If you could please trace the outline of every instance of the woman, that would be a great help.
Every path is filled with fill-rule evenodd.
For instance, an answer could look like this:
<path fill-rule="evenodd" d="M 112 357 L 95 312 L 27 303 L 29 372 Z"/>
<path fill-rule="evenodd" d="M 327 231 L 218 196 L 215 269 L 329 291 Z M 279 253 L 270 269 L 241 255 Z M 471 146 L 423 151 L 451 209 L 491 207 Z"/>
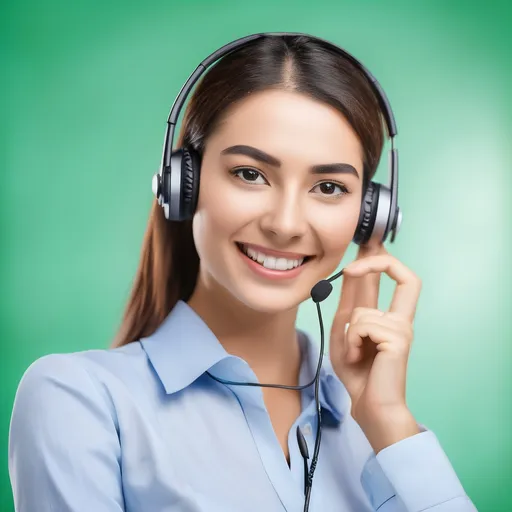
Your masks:
<path fill-rule="evenodd" d="M 413 337 L 413 321 L 421 286 L 419 278 L 378 244 L 360 245 L 357 260 L 346 267 L 339 307 L 331 332 L 329 358 L 324 358 L 317 388 L 321 416 L 317 419 L 313 386 L 293 390 L 312 381 L 320 354 L 316 344 L 295 327 L 298 306 L 309 297 L 313 286 L 336 270 L 357 228 L 364 190 L 376 171 L 383 145 L 382 112 L 369 82 L 350 60 L 314 38 L 303 36 L 270 36 L 258 39 L 219 60 L 201 80 L 187 106 L 178 146 L 191 148 L 200 155 L 201 177 L 193 220 L 168 221 L 159 203 L 155 202 L 144 241 L 140 264 L 121 328 L 113 348 L 41 357 L 28 369 L 19 386 L 12 418 L 10 442 L 10 471 L 17 511 L 159 512 L 164 511 L 343 511 L 475 511 L 434 434 L 418 424 L 405 403 L 406 366 Z M 389 311 L 378 311 L 379 275 L 384 271 L 398 283 Z M 309 473 L 320 418 L 323 429 L 312 491 Z M 237 385 L 241 383 L 273 383 L 293 389 Z"/>

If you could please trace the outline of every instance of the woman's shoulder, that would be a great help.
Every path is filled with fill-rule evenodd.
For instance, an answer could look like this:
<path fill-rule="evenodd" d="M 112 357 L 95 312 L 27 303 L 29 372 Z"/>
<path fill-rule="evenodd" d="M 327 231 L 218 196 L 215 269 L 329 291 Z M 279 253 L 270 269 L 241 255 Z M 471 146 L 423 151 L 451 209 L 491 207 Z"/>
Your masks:
<path fill-rule="evenodd" d="M 121 450 L 119 438 L 120 413 L 129 401 L 121 397 L 129 395 L 121 383 L 122 372 L 136 367 L 138 347 L 134 346 L 121 350 L 93 350 L 71 353 L 55 353 L 39 357 L 24 371 L 15 395 L 9 430 L 8 450 L 9 470 L 14 492 L 30 510 L 35 510 L 37 500 L 44 500 L 39 504 L 41 509 L 50 510 L 50 502 L 58 508 L 74 503 L 78 507 L 82 505 L 84 500 L 91 502 L 91 509 L 99 509 L 92 504 L 108 504 L 119 510 L 122 499 L 120 488 L 120 466 Z"/>
<path fill-rule="evenodd" d="M 77 373 L 88 373 L 92 376 L 110 373 L 115 374 L 122 373 L 123 369 L 132 371 L 146 359 L 140 343 L 134 342 L 119 348 L 93 349 L 64 353 L 53 353 L 41 356 L 32 362 L 23 374 L 22 380 L 43 380 L 60 377 L 71 380 L 77 377 Z"/>
<path fill-rule="evenodd" d="M 93 349 L 75 352 L 63 353 L 54 353 L 42 356 L 32 362 L 24 372 L 20 380 L 15 397 L 15 408 L 35 408 L 53 401 L 62 399 L 63 395 L 79 398 L 85 396 L 90 401 L 98 401 L 112 405 L 113 398 L 116 394 L 125 393 L 127 387 L 134 386 L 134 381 L 138 381 L 138 385 L 148 379 L 149 370 L 146 357 L 140 343 L 135 342 L 119 348 L 105 349 Z"/>

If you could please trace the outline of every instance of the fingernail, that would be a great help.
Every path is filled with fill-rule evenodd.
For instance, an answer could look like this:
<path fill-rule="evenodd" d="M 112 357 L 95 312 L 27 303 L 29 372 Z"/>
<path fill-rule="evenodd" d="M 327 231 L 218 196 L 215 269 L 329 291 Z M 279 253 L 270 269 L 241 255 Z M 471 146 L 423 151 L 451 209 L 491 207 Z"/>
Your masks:
<path fill-rule="evenodd" d="M 345 325 L 344 332 L 346 334 L 348 330 L 350 323 L 351 322 L 347 322 Z"/>

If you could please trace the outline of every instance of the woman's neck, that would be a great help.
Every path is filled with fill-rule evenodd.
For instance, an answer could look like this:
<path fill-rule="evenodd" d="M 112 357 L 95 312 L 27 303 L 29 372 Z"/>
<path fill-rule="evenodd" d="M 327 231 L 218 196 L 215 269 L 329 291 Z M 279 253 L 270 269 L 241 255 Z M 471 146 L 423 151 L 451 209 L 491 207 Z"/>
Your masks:
<path fill-rule="evenodd" d="M 301 360 L 301 355 L 295 325 L 297 313 L 297 308 L 279 313 L 264 313 L 253 310 L 239 301 L 227 291 L 204 286 L 199 279 L 197 286 L 188 302 L 189 306 L 201 317 L 218 339 L 227 352 L 245 360 L 254 372 L 261 383 L 272 383 L 297 386 Z"/>

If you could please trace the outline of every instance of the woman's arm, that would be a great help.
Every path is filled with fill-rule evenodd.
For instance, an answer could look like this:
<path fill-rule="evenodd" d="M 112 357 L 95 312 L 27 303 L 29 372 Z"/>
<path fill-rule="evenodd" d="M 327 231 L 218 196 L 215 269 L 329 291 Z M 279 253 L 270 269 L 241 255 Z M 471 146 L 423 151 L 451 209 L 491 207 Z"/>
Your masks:
<path fill-rule="evenodd" d="M 82 512 L 124 512 L 120 465 L 120 446 L 116 428 L 115 413 L 107 395 L 73 355 L 60 354 L 43 357 L 32 364 L 24 374 L 17 391 L 10 427 L 9 448 L 9 470 L 16 512 Z"/>
<path fill-rule="evenodd" d="M 374 508 L 380 512 L 416 511 L 447 512 L 473 512 L 477 510 L 462 486 L 449 460 L 433 432 L 426 430 L 424 426 L 419 425 L 421 432 L 391 445 L 372 455 L 364 467 L 361 477 L 361 483 Z"/>
<path fill-rule="evenodd" d="M 359 247 L 357 259 L 344 268 L 344 278 L 339 307 L 331 329 L 330 357 L 333 367 L 349 393 L 351 400 L 351 415 L 361 428 L 373 449 L 374 455 L 366 464 L 360 481 L 375 510 L 382 512 L 415 512 L 431 510 L 438 512 L 475 512 L 475 508 L 466 494 L 449 461 L 433 433 L 420 430 L 406 402 L 407 367 L 414 334 L 413 322 L 422 285 L 420 278 L 381 245 L 373 247 Z M 388 311 L 378 309 L 379 301 L 380 277 L 383 272 L 397 283 Z"/>

